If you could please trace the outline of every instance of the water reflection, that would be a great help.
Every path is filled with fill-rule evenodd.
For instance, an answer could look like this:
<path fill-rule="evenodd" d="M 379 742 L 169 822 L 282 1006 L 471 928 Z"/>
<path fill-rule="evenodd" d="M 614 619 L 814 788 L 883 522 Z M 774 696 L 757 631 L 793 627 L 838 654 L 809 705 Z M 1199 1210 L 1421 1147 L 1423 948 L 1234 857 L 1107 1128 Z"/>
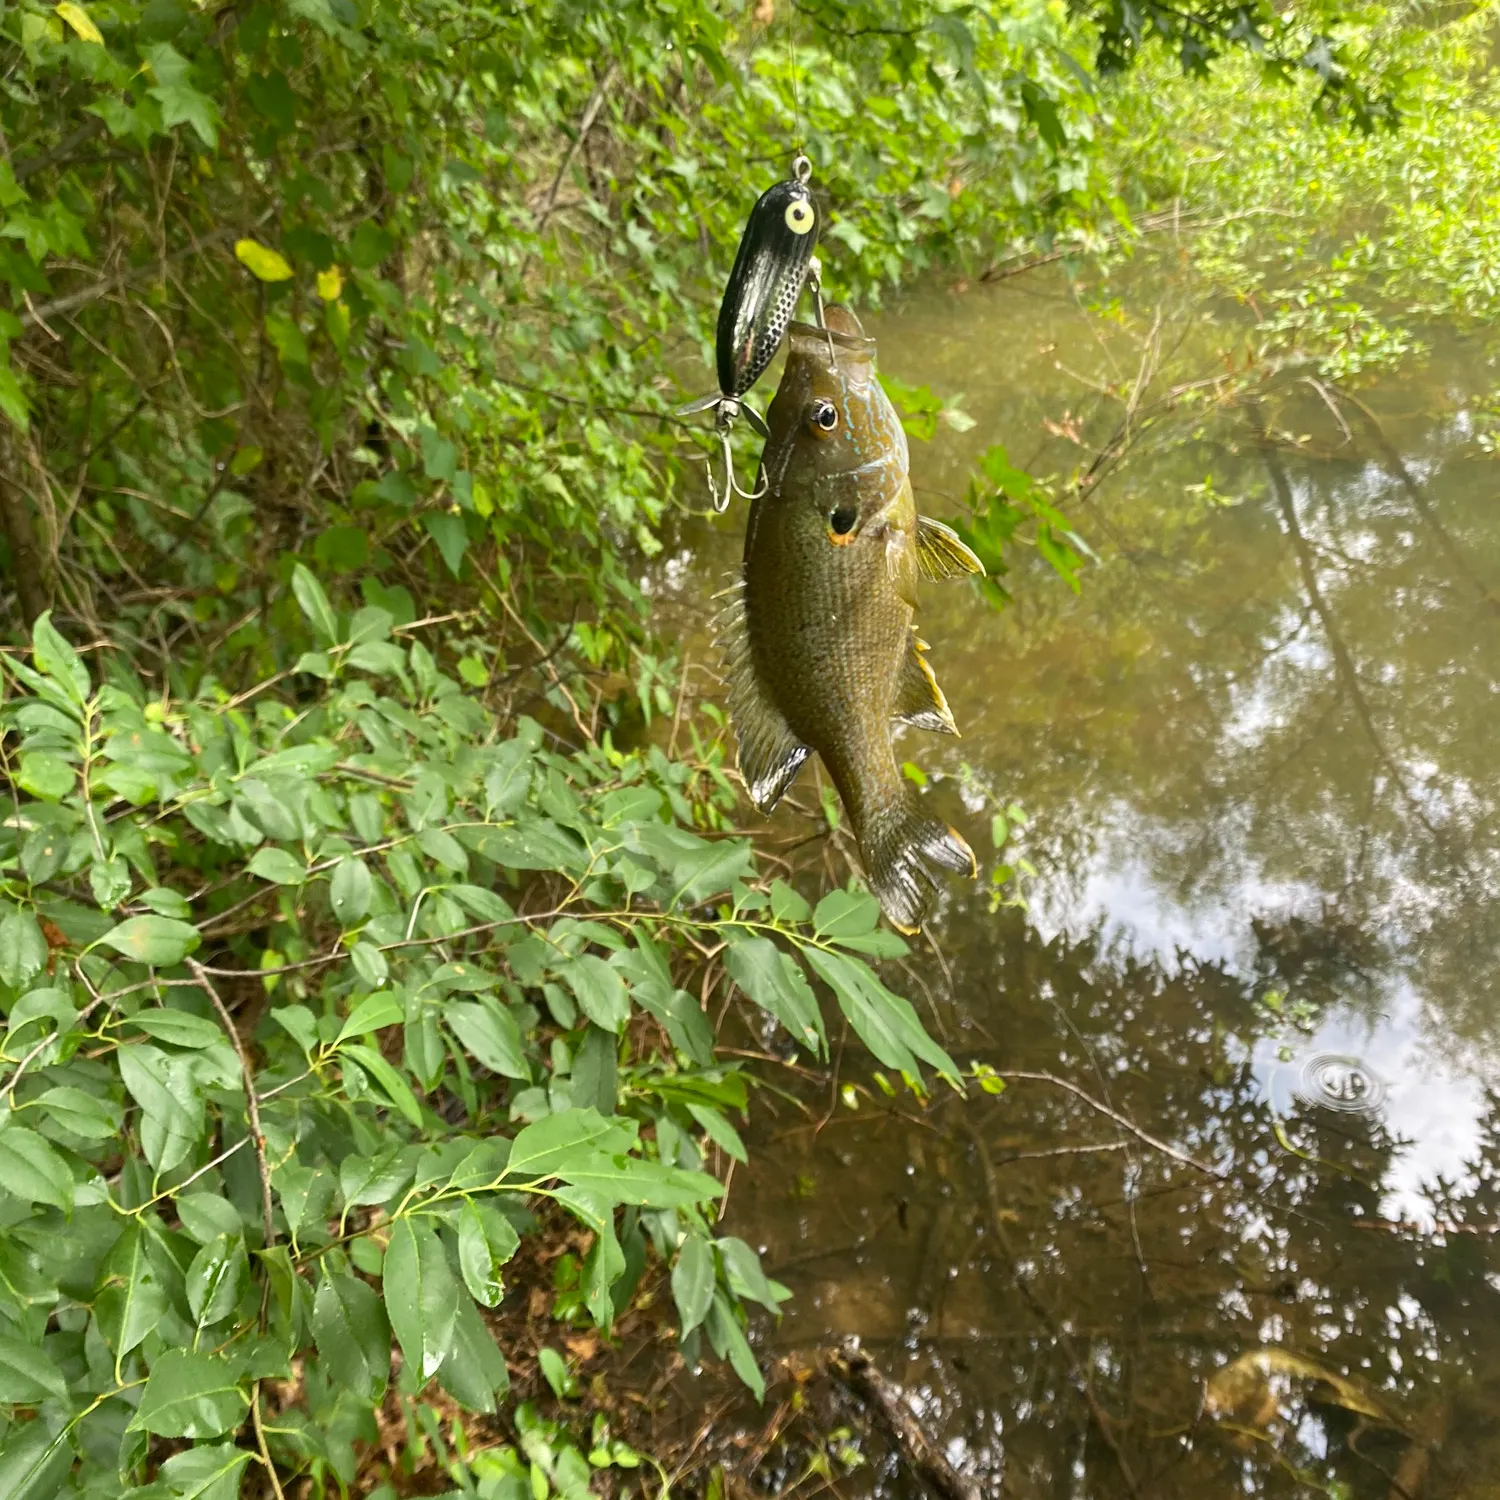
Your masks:
<path fill-rule="evenodd" d="M 1355 394 L 1283 375 L 1229 401 L 1172 408 L 1076 512 L 1101 559 L 1077 598 L 1042 566 L 1018 568 L 1004 614 L 937 588 L 924 601 L 923 632 L 965 738 L 955 745 L 912 734 L 902 744 L 956 803 L 963 776 L 1030 810 L 1023 851 L 1037 869 L 1026 918 L 955 886 L 933 929 L 950 976 L 932 1013 L 955 1054 L 1022 1075 L 999 1097 L 917 1113 L 869 1104 L 828 1114 L 826 1085 L 804 1094 L 812 1120 L 770 1099 L 731 1213 L 798 1295 L 769 1349 L 811 1346 L 853 1331 L 929 1403 L 933 1421 L 999 1493 L 1014 1496 L 1342 1495 L 1397 1500 L 1482 1494 L 1500 1483 L 1500 1260 L 1494 1240 L 1500 1164 L 1500 1002 L 1496 1002 L 1500 528 L 1494 467 L 1471 417 L 1495 379 L 1484 350 L 1441 338 L 1427 369 Z M 964 390 L 975 430 L 914 449 L 923 508 L 950 514 L 977 451 L 998 439 L 1035 472 L 1079 469 L 1117 431 L 1148 326 L 1177 328 L 1149 383 L 1164 390 L 1198 379 L 1243 333 L 1140 279 L 1141 317 L 1089 318 L 1061 281 L 1039 296 L 930 296 L 897 311 L 877 327 L 884 365 L 907 382 Z M 688 535 L 680 595 L 659 575 L 664 607 L 689 608 L 738 550 L 722 530 Z M 848 1055 L 844 1077 L 867 1081 L 869 1062 Z"/>

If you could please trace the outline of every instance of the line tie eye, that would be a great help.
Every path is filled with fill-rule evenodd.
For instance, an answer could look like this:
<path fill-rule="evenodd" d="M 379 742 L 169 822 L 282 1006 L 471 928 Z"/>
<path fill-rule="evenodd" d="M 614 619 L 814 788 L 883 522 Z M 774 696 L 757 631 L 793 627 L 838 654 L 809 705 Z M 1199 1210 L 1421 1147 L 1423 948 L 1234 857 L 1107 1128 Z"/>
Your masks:
<path fill-rule="evenodd" d="M 811 204 L 803 199 L 795 199 L 787 206 L 784 217 L 787 227 L 798 235 L 805 235 L 812 229 L 815 217 Z"/>
<path fill-rule="evenodd" d="M 847 535 L 853 528 L 857 519 L 857 508 L 850 504 L 842 504 L 832 512 L 830 519 L 831 530 L 836 534 L 842 536 Z"/>
<path fill-rule="evenodd" d="M 811 423 L 816 429 L 824 433 L 830 433 L 836 428 L 839 419 L 837 410 L 833 403 L 825 399 L 820 399 L 813 402 L 810 412 Z"/>

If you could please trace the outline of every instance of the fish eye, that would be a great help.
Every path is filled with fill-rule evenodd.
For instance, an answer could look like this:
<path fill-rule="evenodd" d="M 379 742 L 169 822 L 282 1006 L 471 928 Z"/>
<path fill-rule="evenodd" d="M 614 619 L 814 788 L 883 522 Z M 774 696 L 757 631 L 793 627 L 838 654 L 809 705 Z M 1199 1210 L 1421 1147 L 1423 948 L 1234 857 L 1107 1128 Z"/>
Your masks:
<path fill-rule="evenodd" d="M 785 223 L 792 232 L 798 235 L 805 235 L 812 229 L 815 216 L 811 204 L 804 199 L 796 199 L 787 206 L 784 216 Z"/>
<path fill-rule="evenodd" d="M 830 526 L 833 532 L 840 536 L 845 536 L 852 530 L 856 522 L 858 513 L 855 505 L 848 503 L 842 503 L 832 513 L 830 517 Z"/>
<path fill-rule="evenodd" d="M 838 412 L 832 401 L 821 398 L 813 402 L 809 415 L 811 425 L 817 430 L 823 433 L 831 433 L 838 425 Z"/>

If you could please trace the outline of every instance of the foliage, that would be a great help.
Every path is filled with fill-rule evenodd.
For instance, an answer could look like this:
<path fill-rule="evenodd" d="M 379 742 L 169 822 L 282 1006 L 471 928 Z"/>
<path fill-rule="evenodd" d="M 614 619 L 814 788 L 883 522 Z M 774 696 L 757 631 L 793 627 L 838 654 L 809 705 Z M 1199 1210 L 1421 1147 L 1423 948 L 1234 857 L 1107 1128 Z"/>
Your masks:
<path fill-rule="evenodd" d="M 624 666 L 640 604 L 627 559 L 656 546 L 655 525 L 679 488 L 683 431 L 664 416 L 676 394 L 662 369 L 705 345 L 714 297 L 750 195 L 805 144 L 830 218 L 822 249 L 832 290 L 864 304 L 934 262 L 973 259 L 1123 209 L 1101 172 L 1097 140 L 1109 123 L 1084 64 L 1095 45 L 1123 57 L 1124 38 L 1168 31 L 1165 8 L 1092 10 L 1073 22 L 1042 0 L 951 9 L 921 1 L 749 12 L 692 0 L 599 9 L 561 0 L 505 12 L 424 3 L 398 13 L 371 0 L 268 0 L 212 12 L 175 0 L 26 3 L 4 23 L 11 73 L 0 116 L 11 157 L 0 170 L 0 281 L 11 307 L 1 315 L 0 409 L 22 433 L 5 436 L 0 512 L 26 618 L 51 601 L 96 634 L 131 629 L 147 649 L 228 643 L 252 677 L 286 667 L 263 606 L 267 579 L 287 580 L 292 559 L 425 592 L 490 577 L 546 619 L 577 599 L 608 628 L 607 658 Z M 1267 46 L 1259 8 L 1235 5 L 1194 23 L 1195 33 Z M 1326 31 L 1321 3 L 1277 20 L 1278 36 Z"/>
<path fill-rule="evenodd" d="M 391 616 L 370 608 L 342 617 L 310 574 L 297 575 L 298 600 L 325 649 L 303 667 L 327 682 L 301 700 L 229 698 L 210 682 L 190 701 L 151 697 L 123 666 L 98 684 L 44 616 L 29 663 L 9 657 L 16 807 L 7 823 L 0 975 L 8 1018 L 0 1143 L 3 1393 L 14 1421 L 0 1454 L 7 1494 L 39 1494 L 79 1456 L 88 1493 L 118 1492 L 167 1453 L 153 1438 L 214 1443 L 196 1460 L 227 1474 L 246 1454 L 225 1446 L 261 1392 L 315 1347 L 301 1403 L 276 1417 L 269 1455 L 290 1471 L 351 1482 L 351 1442 L 372 1437 L 396 1338 L 405 1392 L 436 1382 L 465 1409 L 491 1412 L 509 1377 L 481 1312 L 505 1296 L 505 1268 L 553 1205 L 592 1235 L 568 1315 L 607 1331 L 642 1274 L 648 1247 L 667 1262 L 686 1347 L 703 1340 L 757 1389 L 762 1381 L 743 1329 L 747 1302 L 775 1311 L 784 1296 L 743 1241 L 715 1234 L 720 1183 L 704 1169 L 709 1153 L 744 1158 L 731 1117 L 747 1104 L 746 1076 L 715 1059 L 712 1027 L 678 980 L 706 944 L 724 943 L 727 974 L 814 1056 L 828 1051 L 811 969 L 876 1059 L 914 1079 L 924 1063 L 954 1078 L 957 1068 L 865 961 L 904 953 L 868 895 L 835 890 L 812 909 L 791 887 L 757 883 L 746 843 L 711 833 L 733 795 L 714 758 L 699 766 L 597 746 L 570 756 L 548 750 L 534 721 L 504 738 L 419 641 L 393 635 Z M 151 1494 L 193 1466 L 179 1456 Z"/>
<path fill-rule="evenodd" d="M 36 623 L 32 651 L 7 657 L 4 767 L 14 806 L 0 841 L 0 1006 L 7 1014 L 0 1093 L 0 1493 L 228 1497 L 258 1467 L 345 1489 L 384 1399 L 438 1387 L 466 1411 L 492 1412 L 510 1380 L 493 1328 L 508 1274 L 561 1221 L 589 1245 L 556 1288 L 552 1316 L 609 1331 L 653 1262 L 665 1268 L 686 1353 L 705 1345 L 758 1389 L 746 1309 L 784 1301 L 747 1244 L 716 1232 L 722 1161 L 739 1159 L 748 1076 L 717 1058 L 703 1001 L 721 983 L 815 1056 L 826 1056 L 824 994 L 877 1061 L 920 1090 L 923 1067 L 956 1080 L 957 1067 L 868 963 L 905 952 L 862 892 L 832 891 L 816 905 L 755 871 L 716 744 L 685 758 L 616 746 L 633 719 L 670 710 L 671 663 L 651 654 L 636 570 L 684 493 L 685 430 L 668 415 L 708 337 L 721 278 L 750 198 L 805 146 L 826 213 L 822 255 L 830 290 L 866 306 L 912 275 L 1129 220 L 1107 140 L 1120 91 L 1101 93 L 1086 63 L 1121 64 L 1155 33 L 1195 72 L 1225 43 L 1259 47 L 1272 69 L 1320 75 L 1286 106 L 1377 118 L 1385 84 L 1324 7 L 1213 6 L 1187 23 L 1163 6 L 814 4 L 786 13 L 690 0 L 600 8 L 563 0 L 508 9 L 367 0 L 265 0 L 214 9 L 175 0 L 25 0 L 0 22 L 8 85 L 0 100 L 0 528 L 19 613 Z M 517 1405 L 512 1447 L 452 1462 L 485 1495 L 581 1494 L 590 1470 L 638 1466 L 629 1447 Z M 992 449 L 972 538 L 999 572 L 1022 519 L 1070 582 L 1082 554 L 1050 494 Z M 964 416 L 927 390 L 897 389 L 914 429 L 963 428 Z M 570 752 L 505 687 L 544 675 L 542 718 L 579 731 Z M 573 1376 L 547 1348 L 538 1367 L 560 1399 Z M 585 717 L 568 685 L 588 674 L 600 711 Z M 90 673 L 53 623 L 101 652 Z"/>
<path fill-rule="evenodd" d="M 1401 129 L 1365 137 L 1305 129 L 1307 90 L 1256 91 L 1244 62 L 1227 62 L 1207 84 L 1188 88 L 1156 66 L 1146 68 L 1114 95 L 1116 167 L 1137 210 L 1172 205 L 1191 236 L 1188 260 L 1208 290 L 1234 298 L 1254 321 L 1245 336 L 1253 374 L 1310 365 L 1322 377 L 1343 381 L 1395 365 L 1425 350 L 1429 326 L 1438 320 L 1479 327 L 1493 324 L 1500 301 L 1497 186 L 1493 166 L 1500 143 L 1500 79 L 1491 54 L 1495 7 L 1487 2 L 1456 16 L 1434 11 L 1418 29 L 1408 13 L 1373 12 L 1361 26 L 1362 47 L 1385 58 L 1386 69 L 1400 81 Z"/>

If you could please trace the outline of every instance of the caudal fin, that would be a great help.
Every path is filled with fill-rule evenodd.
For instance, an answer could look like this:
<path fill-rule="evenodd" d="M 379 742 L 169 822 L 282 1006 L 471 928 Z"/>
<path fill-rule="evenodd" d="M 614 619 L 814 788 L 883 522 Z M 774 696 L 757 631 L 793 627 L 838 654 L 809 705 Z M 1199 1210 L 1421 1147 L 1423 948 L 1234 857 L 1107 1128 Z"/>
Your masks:
<path fill-rule="evenodd" d="M 918 931 L 930 893 L 938 887 L 933 868 L 948 870 L 974 878 L 977 874 L 977 863 L 971 848 L 956 830 L 922 814 L 910 798 L 866 828 L 859 844 L 869 886 L 892 924 L 905 933 Z"/>

